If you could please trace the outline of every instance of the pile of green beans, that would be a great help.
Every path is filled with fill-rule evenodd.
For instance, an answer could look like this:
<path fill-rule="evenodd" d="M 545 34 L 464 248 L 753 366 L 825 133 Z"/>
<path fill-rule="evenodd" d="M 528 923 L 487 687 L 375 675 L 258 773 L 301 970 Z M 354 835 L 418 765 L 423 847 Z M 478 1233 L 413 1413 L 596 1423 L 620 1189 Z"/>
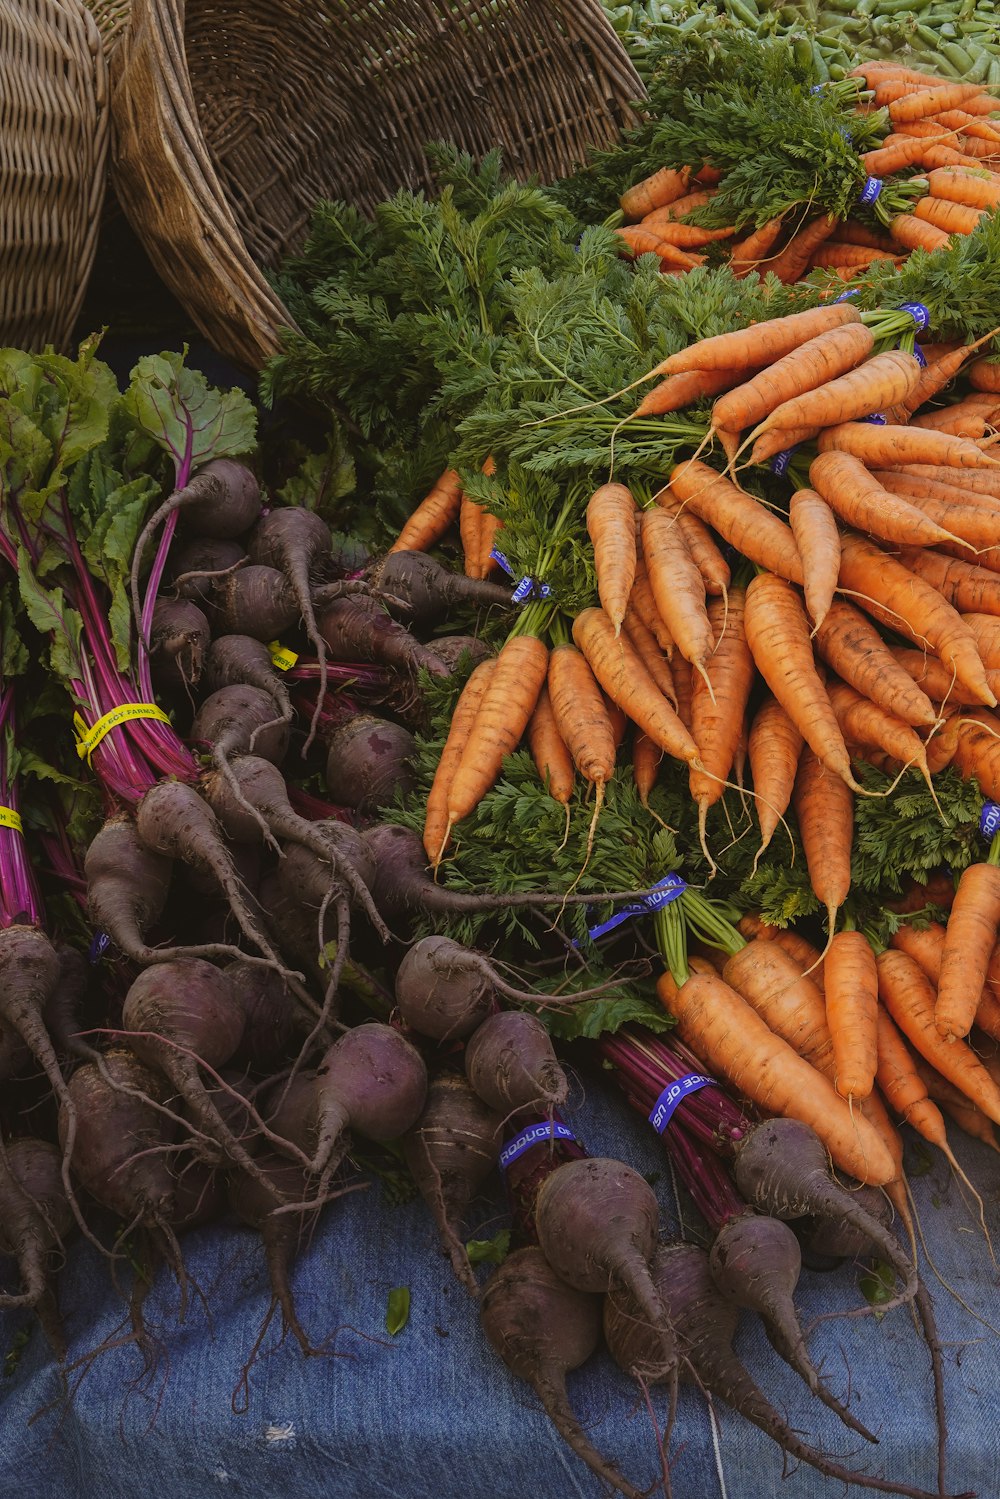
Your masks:
<path fill-rule="evenodd" d="M 698 31 L 746 27 L 762 38 L 785 37 L 802 65 L 812 64 L 820 81 L 842 78 L 858 61 L 892 56 L 913 67 L 931 69 L 944 77 L 1000 87 L 1000 15 L 994 0 L 853 0 L 807 0 L 797 5 L 779 0 L 634 0 L 629 4 L 606 7 L 613 25 L 629 48 L 640 76 L 650 71 L 648 55 L 652 43 Z"/>

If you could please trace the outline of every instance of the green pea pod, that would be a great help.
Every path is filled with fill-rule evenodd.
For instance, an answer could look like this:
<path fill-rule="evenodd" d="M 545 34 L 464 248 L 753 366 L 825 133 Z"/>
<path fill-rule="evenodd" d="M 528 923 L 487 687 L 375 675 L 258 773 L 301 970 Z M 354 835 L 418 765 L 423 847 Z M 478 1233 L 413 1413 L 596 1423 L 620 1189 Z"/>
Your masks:
<path fill-rule="evenodd" d="M 965 78 L 973 67 L 973 61 L 966 49 L 955 42 L 945 41 L 940 44 L 941 55 L 947 58 L 956 69 L 960 77 Z"/>
<path fill-rule="evenodd" d="M 991 86 L 1000 86 L 1000 57 L 995 57 L 991 63 L 987 75 L 987 83 Z"/>
<path fill-rule="evenodd" d="M 830 64 L 830 76 L 833 81 L 840 81 L 844 79 L 848 76 L 848 69 L 841 64 L 837 63 Z"/>
<path fill-rule="evenodd" d="M 992 57 L 992 53 L 983 46 L 976 50 L 974 65 L 968 77 L 969 83 L 982 83 L 986 81 Z"/>

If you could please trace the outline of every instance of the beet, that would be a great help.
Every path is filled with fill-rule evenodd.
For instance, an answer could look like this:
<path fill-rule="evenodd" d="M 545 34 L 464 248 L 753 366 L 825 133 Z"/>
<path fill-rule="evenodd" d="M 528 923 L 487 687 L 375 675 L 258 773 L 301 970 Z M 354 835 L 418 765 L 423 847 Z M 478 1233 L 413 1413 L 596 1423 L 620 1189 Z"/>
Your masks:
<path fill-rule="evenodd" d="M 416 751 L 416 740 L 408 730 L 393 722 L 366 714 L 353 718 L 346 724 L 335 730 L 329 740 L 326 767 L 326 784 L 328 792 L 335 802 L 370 813 L 394 799 L 397 791 L 412 792 L 416 784 L 410 763 Z"/>
<path fill-rule="evenodd" d="M 207 607 L 214 634 L 230 634 L 247 635 L 266 643 L 293 627 L 299 619 L 299 608 L 294 589 L 282 573 L 272 568 L 248 564 L 216 580 L 212 588 Z"/>
<path fill-rule="evenodd" d="M 478 1288 L 459 1229 L 465 1211 L 496 1165 L 501 1120 L 482 1103 L 462 1077 L 448 1072 L 430 1081 L 426 1104 L 417 1124 L 402 1140 L 405 1159 L 421 1194 L 431 1210 L 457 1278 L 473 1296 L 478 1295 Z"/>
<path fill-rule="evenodd" d="M 77 1112 L 77 1127 L 72 1156 L 72 1170 L 92 1197 L 127 1223 L 167 1221 L 172 1213 L 175 1185 L 163 1147 L 173 1143 L 176 1126 L 152 1105 L 165 1103 L 169 1090 L 165 1080 L 125 1050 L 113 1050 L 97 1062 L 83 1064 L 74 1071 L 67 1085 Z M 59 1131 L 61 1143 L 66 1141 L 66 1116 L 60 1109 Z"/>
<path fill-rule="evenodd" d="M 443 936 L 430 935 L 414 943 L 404 955 L 395 978 L 395 997 L 401 1015 L 407 1025 L 421 1034 L 438 1040 L 453 1039 L 471 1034 L 487 1017 L 497 1001 L 486 966 L 468 962 L 467 950 Z"/>
<path fill-rule="evenodd" d="M 584 1363 L 595 1352 L 600 1342 L 601 1312 L 599 1297 L 570 1288 L 554 1273 L 539 1248 L 529 1247 L 514 1251 L 492 1275 L 484 1288 L 480 1311 L 481 1324 L 488 1341 L 510 1371 L 530 1385 L 561 1436 L 595 1474 L 629 1499 L 644 1499 L 640 1491 L 626 1481 L 589 1441 L 570 1407 L 564 1376 Z"/>
<path fill-rule="evenodd" d="M 324 558 L 329 559 L 331 554 L 331 534 L 329 528 L 317 514 L 302 507 L 291 506 L 269 511 L 258 523 L 250 539 L 249 548 L 251 563 L 277 568 L 286 577 L 294 592 L 305 631 L 316 652 L 319 668 L 318 701 L 302 753 L 306 754 L 314 738 L 326 691 L 327 677 L 326 644 L 318 629 L 310 589 L 312 572 Z"/>
<path fill-rule="evenodd" d="M 374 590 L 383 597 L 389 610 L 397 618 L 420 629 L 457 607 L 511 607 L 512 588 L 466 577 L 462 574 L 451 572 L 426 553 L 410 551 L 389 552 L 368 574 Z"/>
<path fill-rule="evenodd" d="M 211 643 L 207 653 L 204 675 L 205 686 L 210 693 L 225 687 L 240 684 L 257 688 L 272 698 L 283 719 L 290 722 L 295 714 L 281 673 L 274 664 L 268 646 L 250 635 L 218 635 Z"/>
<path fill-rule="evenodd" d="M 238 1172 L 231 1177 L 229 1185 L 229 1204 L 240 1220 L 261 1234 L 272 1292 L 271 1305 L 257 1343 L 257 1347 L 276 1307 L 280 1306 L 286 1327 L 291 1330 L 306 1356 L 315 1351 L 298 1317 L 289 1280 L 289 1266 L 298 1247 L 319 1209 L 298 1213 L 274 1214 L 275 1203 L 283 1199 L 291 1203 L 304 1202 L 308 1195 L 308 1181 L 302 1168 L 275 1155 L 262 1155 L 256 1163 L 263 1180 Z"/>
<path fill-rule="evenodd" d="M 465 1050 L 466 1075 L 472 1087 L 488 1106 L 502 1113 L 527 1110 L 549 1113 L 565 1104 L 568 1092 L 568 1082 L 554 1052 L 548 1033 L 540 1020 L 522 1011 L 504 1011 L 487 1018 L 471 1036 Z"/>
<path fill-rule="evenodd" d="M 199 684 L 211 638 L 209 622 L 201 609 L 191 600 L 157 598 L 154 607 L 150 645 L 151 666 L 158 685 L 168 688 L 180 687 L 191 689 Z"/>
<path fill-rule="evenodd" d="M 451 635 L 435 637 L 430 644 L 436 655 L 447 667 L 452 674 L 464 657 L 473 666 L 489 658 L 493 653 L 487 644 L 475 636 L 460 636 Z"/>
<path fill-rule="evenodd" d="M 261 689 L 241 683 L 218 689 L 203 701 L 192 723 L 189 737 L 193 743 L 210 746 L 214 763 L 222 769 L 231 757 L 251 753 L 278 766 L 287 752 L 290 738 L 290 724 L 281 717 L 274 699 Z"/>
<path fill-rule="evenodd" d="M 191 600 L 203 610 L 210 605 L 214 589 L 221 576 L 247 562 L 246 550 L 236 542 L 204 539 L 189 539 L 172 546 L 168 574 L 175 592 L 181 598 Z"/>

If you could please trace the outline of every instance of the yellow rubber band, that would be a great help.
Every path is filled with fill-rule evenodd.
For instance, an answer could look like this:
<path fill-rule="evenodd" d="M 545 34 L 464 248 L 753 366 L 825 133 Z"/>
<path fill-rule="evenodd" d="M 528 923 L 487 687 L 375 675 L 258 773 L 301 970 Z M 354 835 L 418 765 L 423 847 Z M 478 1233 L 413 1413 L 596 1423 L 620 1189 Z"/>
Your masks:
<path fill-rule="evenodd" d="M 169 717 L 158 705 L 150 703 L 133 703 L 120 706 L 102 716 L 89 730 L 79 714 L 74 714 L 74 725 L 77 731 L 77 753 L 81 759 L 85 758 L 89 765 L 93 753 L 105 737 L 113 729 L 132 720 L 148 719 L 169 724 Z"/>
<path fill-rule="evenodd" d="M 286 671 L 294 667 L 299 658 L 298 654 L 281 645 L 279 641 L 273 641 L 266 645 L 273 663 L 280 671 Z"/>
<path fill-rule="evenodd" d="M 6 827 L 12 829 L 17 832 L 23 834 L 23 826 L 21 816 L 14 810 L 5 806 L 0 806 L 0 827 Z"/>

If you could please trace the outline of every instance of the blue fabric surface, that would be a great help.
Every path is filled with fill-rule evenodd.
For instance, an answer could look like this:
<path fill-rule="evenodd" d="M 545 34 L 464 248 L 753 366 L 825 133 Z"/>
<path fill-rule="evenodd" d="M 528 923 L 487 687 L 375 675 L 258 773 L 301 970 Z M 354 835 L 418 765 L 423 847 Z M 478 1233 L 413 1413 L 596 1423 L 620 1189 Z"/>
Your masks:
<path fill-rule="evenodd" d="M 273 1325 L 250 1377 L 246 1412 L 235 1415 L 231 1400 L 269 1301 L 263 1257 L 253 1234 L 225 1225 L 187 1238 L 186 1259 L 211 1312 L 195 1303 L 183 1328 L 176 1325 L 176 1287 L 161 1275 L 146 1310 L 163 1343 L 159 1368 L 147 1386 L 135 1387 L 141 1368 L 135 1348 L 112 1349 L 95 1360 L 70 1401 L 37 1416 L 60 1393 L 43 1337 L 33 1334 L 12 1376 L 0 1381 L 0 1496 L 47 1499 L 56 1494 L 91 1499 L 264 1499 L 456 1499 L 467 1494 L 504 1499 L 597 1499 L 605 1490 L 558 1438 L 528 1388 L 507 1373 L 482 1339 L 473 1302 L 454 1281 L 422 1203 L 387 1207 L 377 1185 L 334 1202 L 297 1262 L 293 1279 L 300 1316 L 316 1341 L 329 1334 L 332 1356 L 308 1359 Z M 882 1439 L 871 1449 L 813 1399 L 746 1319 L 736 1345 L 762 1387 L 802 1435 L 848 1462 L 934 1489 L 935 1439 L 929 1356 L 905 1307 L 883 1319 L 826 1322 L 810 1342 L 834 1389 Z M 845 1487 L 804 1468 L 783 1476 L 783 1456 L 769 1439 L 717 1402 L 714 1423 L 702 1396 L 683 1389 L 671 1449 L 676 1499 L 834 1499 Z M 1000 1496 L 998 1338 L 945 1293 L 924 1262 L 943 1342 L 950 1425 L 948 1491 L 976 1490 L 982 1499 Z M 979 1315 L 1000 1328 L 1000 1277 L 943 1161 L 912 1183 L 928 1246 L 940 1274 Z M 640 1488 L 656 1485 L 659 1462 L 649 1416 L 637 1392 L 602 1353 L 569 1380 L 571 1400 L 597 1446 Z M 665 1156 L 655 1136 L 614 1096 L 592 1087 L 572 1118 L 591 1154 L 614 1154 L 644 1172 L 656 1172 L 664 1233 L 699 1231 L 693 1213 L 683 1222 Z M 62 1304 L 75 1359 L 121 1330 L 123 1304 L 90 1247 L 76 1245 L 63 1275 Z M 861 1305 L 855 1268 L 804 1274 L 798 1298 L 803 1317 Z M 997 1157 L 976 1143 L 962 1142 L 957 1153 L 987 1200 L 987 1220 L 997 1232 Z M 411 1289 L 410 1322 L 395 1339 L 384 1331 L 388 1295 L 400 1285 Z M 499 1186 L 468 1227 L 489 1235 L 505 1222 Z M 0 1321 L 1 1354 L 25 1319 L 9 1312 Z M 662 1426 L 666 1397 L 656 1391 L 655 1410 Z"/>

